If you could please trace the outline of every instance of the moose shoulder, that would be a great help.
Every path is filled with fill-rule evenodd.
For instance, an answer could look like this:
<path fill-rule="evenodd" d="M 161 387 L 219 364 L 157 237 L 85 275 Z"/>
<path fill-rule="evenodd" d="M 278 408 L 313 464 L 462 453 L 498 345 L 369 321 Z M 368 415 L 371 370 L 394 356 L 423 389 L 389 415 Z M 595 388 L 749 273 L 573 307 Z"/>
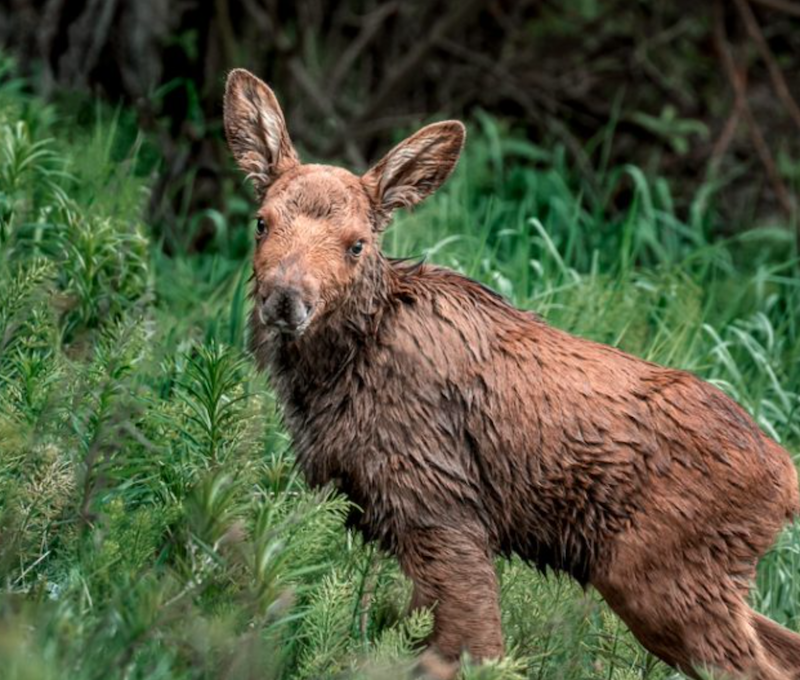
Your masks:
<path fill-rule="evenodd" d="M 696 678 L 700 668 L 715 668 L 740 679 L 783 680 L 800 677 L 800 637 L 752 611 L 746 600 L 757 562 L 799 507 L 796 471 L 787 452 L 763 434 L 744 410 L 718 390 L 688 373 L 662 367 L 552 328 L 532 314 L 516 309 L 481 285 L 447 269 L 391 260 L 381 253 L 379 239 L 394 210 L 416 204 L 435 191 L 451 174 L 464 141 L 464 127 L 454 120 L 427 126 L 394 148 L 362 178 L 337 167 L 300 164 L 273 91 L 249 72 L 237 69 L 229 75 L 225 101 L 225 129 L 234 158 L 254 182 L 258 197 L 252 342 L 256 359 L 268 369 L 282 404 L 299 463 L 311 484 L 337 483 L 362 511 L 354 520 L 365 535 L 396 555 L 415 587 L 412 605 L 433 607 L 436 627 L 420 666 L 432 677 L 453 677 L 463 650 L 480 660 L 503 654 L 494 555 L 516 553 L 542 568 L 562 570 L 598 590 L 649 651 Z"/>

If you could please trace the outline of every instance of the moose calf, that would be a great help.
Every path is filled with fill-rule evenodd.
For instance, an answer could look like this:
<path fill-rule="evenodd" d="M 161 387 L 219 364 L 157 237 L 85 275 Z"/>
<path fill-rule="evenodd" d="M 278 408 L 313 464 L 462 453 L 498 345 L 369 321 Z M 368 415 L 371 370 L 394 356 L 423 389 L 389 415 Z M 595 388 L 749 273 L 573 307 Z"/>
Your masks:
<path fill-rule="evenodd" d="M 572 336 L 513 306 L 480 284 L 445 268 L 388 259 L 380 250 L 380 236 L 397 208 L 413 206 L 435 191 L 452 173 L 464 141 L 464 126 L 455 120 L 429 125 L 399 144 L 361 178 L 338 167 L 301 164 L 287 132 L 282 112 L 271 88 L 245 70 L 234 70 L 228 77 L 224 107 L 225 129 L 232 153 L 258 193 L 252 347 L 260 367 L 269 369 L 300 464 L 310 485 L 337 484 L 360 510 L 354 521 L 366 537 L 394 554 L 414 584 L 413 606 L 433 607 L 435 619 L 430 648 L 420 660 L 425 673 L 452 678 L 464 650 L 477 660 L 504 653 L 493 556 L 515 553 L 538 567 L 564 571 L 597 589 L 647 650 L 693 677 L 705 667 L 750 680 L 800 679 L 800 637 L 755 612 L 746 603 L 757 562 L 799 507 L 797 473 L 787 452 L 763 433 L 743 409 L 714 387 L 688 373 L 655 365 L 610 347 Z"/>

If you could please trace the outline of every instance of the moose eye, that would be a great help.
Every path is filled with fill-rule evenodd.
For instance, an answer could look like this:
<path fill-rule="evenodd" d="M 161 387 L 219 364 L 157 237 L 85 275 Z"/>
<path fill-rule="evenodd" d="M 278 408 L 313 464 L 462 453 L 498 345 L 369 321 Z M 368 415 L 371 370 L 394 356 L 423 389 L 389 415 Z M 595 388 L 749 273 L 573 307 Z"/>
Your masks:
<path fill-rule="evenodd" d="M 258 237 L 264 236 L 268 231 L 266 223 L 263 218 L 257 218 L 256 225 L 256 232 Z"/>
<path fill-rule="evenodd" d="M 351 256 L 358 257 L 362 253 L 364 245 L 364 240 L 358 240 L 350 246 L 348 251 Z"/>

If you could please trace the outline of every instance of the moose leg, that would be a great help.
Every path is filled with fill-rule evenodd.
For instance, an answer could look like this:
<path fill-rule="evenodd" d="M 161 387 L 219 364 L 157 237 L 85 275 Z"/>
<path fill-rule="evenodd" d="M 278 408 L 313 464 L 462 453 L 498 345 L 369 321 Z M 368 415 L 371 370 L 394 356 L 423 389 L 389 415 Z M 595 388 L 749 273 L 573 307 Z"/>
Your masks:
<path fill-rule="evenodd" d="M 701 605 L 683 610 L 679 621 L 665 613 L 670 602 L 664 601 L 664 616 L 658 621 L 659 614 L 654 611 L 644 616 L 632 612 L 630 608 L 618 602 L 613 607 L 646 649 L 666 662 L 694 678 L 706 677 L 698 674 L 702 671 L 717 672 L 732 680 L 794 680 L 781 663 L 764 647 L 754 626 L 750 608 L 743 600 L 723 613 Z"/>
<path fill-rule="evenodd" d="M 800 634 L 792 632 L 773 621 L 753 611 L 751 615 L 754 626 L 765 649 L 777 663 L 787 670 L 792 680 L 800 680 Z"/>
<path fill-rule="evenodd" d="M 500 657 L 503 653 L 497 580 L 490 553 L 485 540 L 479 531 L 473 533 L 467 529 L 427 528 L 409 532 L 401 543 L 398 555 L 403 571 L 413 580 L 415 589 L 412 606 L 434 606 L 434 628 L 430 641 L 431 645 L 420 661 L 422 672 L 432 677 L 445 679 L 454 677 L 458 670 L 457 660 L 464 650 L 475 660 Z"/>
<path fill-rule="evenodd" d="M 751 610 L 743 600 L 730 607 L 727 617 L 720 617 L 706 612 L 688 623 L 683 649 L 674 650 L 682 657 L 678 665 L 690 672 L 695 669 L 707 668 L 713 671 L 722 672 L 724 677 L 746 680 L 791 680 L 791 676 L 775 657 L 764 647 L 755 627 Z"/>
<path fill-rule="evenodd" d="M 681 559 L 674 561 L 666 560 L 659 565 L 649 561 L 633 566 L 631 559 L 623 569 L 612 568 L 594 582 L 596 587 L 645 648 L 666 662 L 694 678 L 699 678 L 703 670 L 721 673 L 723 677 L 733 680 L 793 680 L 784 665 L 765 646 L 757 629 L 754 614 L 746 602 L 747 586 L 743 580 L 729 576 L 721 567 L 712 562 L 686 561 Z"/>

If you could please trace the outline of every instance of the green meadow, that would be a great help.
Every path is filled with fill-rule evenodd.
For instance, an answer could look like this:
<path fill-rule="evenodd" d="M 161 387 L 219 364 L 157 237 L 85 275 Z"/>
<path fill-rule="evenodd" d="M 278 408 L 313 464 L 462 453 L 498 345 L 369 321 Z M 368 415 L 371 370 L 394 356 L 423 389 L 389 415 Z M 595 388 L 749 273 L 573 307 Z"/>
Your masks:
<path fill-rule="evenodd" d="M 158 161 L 157 144 L 138 130 L 129 112 L 84 103 L 47 104 L 29 95 L 4 62 L 0 86 L 0 676 L 9 680 L 397 678 L 409 665 L 432 624 L 430 612 L 405 617 L 411 588 L 394 561 L 343 528 L 348 501 L 332 492 L 309 490 L 293 468 L 293 456 L 267 377 L 257 373 L 247 350 L 250 262 L 253 240 L 252 204 L 244 183 L 227 186 L 224 211 L 185 212 L 169 232 L 146 221 L 146 208 Z M 383 239 L 390 255 L 423 257 L 473 276 L 560 328 L 699 375 L 737 399 L 772 437 L 800 456 L 800 265 L 796 220 L 724 216 L 718 192 L 731 178 L 712 175 L 693 195 L 638 167 L 609 165 L 615 134 L 613 121 L 588 144 L 580 170 L 559 145 L 525 138 L 496 118 L 475 115 L 461 164 L 444 189 L 413 213 L 400 215 Z M 517 560 L 498 562 L 508 657 L 499 663 L 465 669 L 464 678 L 552 680 L 655 680 L 680 677 L 644 651 L 596 594 L 554 574 L 542 575 Z M 787 529 L 761 564 L 752 600 L 759 611 L 800 631 L 800 530 L 799 526 Z M 208 246 L 199 254 L 187 247 L 201 223 L 214 227 Z"/>

